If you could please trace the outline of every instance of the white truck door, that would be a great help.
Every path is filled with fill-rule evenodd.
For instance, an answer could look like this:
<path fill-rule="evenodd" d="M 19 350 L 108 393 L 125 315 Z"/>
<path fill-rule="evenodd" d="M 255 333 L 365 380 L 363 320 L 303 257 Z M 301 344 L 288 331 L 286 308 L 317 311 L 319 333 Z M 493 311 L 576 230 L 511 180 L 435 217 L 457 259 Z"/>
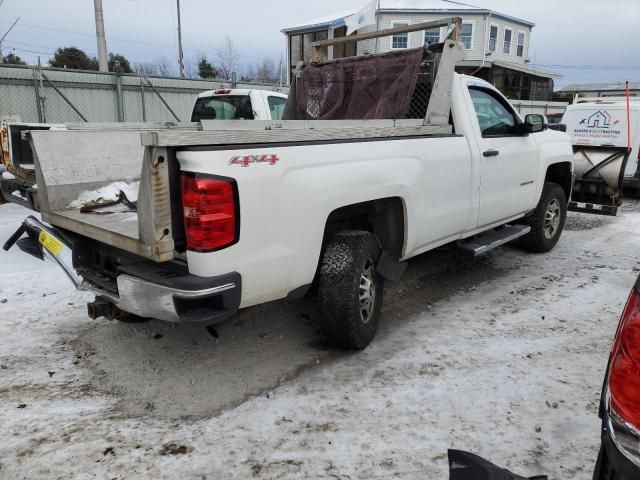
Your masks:
<path fill-rule="evenodd" d="M 506 99 L 493 89 L 483 86 L 469 85 L 470 98 L 477 118 L 475 123 L 476 137 L 480 154 L 480 180 L 478 228 L 493 224 L 528 211 L 534 208 L 536 204 L 535 194 L 540 188 L 537 184 L 539 180 L 539 150 L 536 142 L 531 135 L 524 135 L 519 128 L 520 119 Z"/>

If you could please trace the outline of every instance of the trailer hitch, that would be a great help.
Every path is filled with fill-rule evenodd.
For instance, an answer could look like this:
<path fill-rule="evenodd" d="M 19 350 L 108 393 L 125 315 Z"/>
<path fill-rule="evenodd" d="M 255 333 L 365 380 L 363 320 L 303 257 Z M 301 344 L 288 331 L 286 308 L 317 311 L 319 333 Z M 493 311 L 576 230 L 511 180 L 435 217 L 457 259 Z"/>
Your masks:
<path fill-rule="evenodd" d="M 87 303 L 87 312 L 89 317 L 93 320 L 103 317 L 109 320 L 116 320 L 133 323 L 143 321 L 144 319 L 128 312 L 124 311 L 119 308 L 110 300 L 104 297 L 96 296 L 95 301 Z"/>

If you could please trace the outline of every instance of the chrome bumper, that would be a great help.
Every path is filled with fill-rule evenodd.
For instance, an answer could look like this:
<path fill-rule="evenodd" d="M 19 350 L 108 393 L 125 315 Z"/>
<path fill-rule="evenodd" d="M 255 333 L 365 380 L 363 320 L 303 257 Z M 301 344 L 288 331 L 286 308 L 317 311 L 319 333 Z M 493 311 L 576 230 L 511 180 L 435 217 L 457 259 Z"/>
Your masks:
<path fill-rule="evenodd" d="M 15 243 L 23 251 L 37 258 L 54 260 L 66 274 L 77 289 L 96 293 L 96 299 L 126 313 L 145 318 L 151 318 L 178 323 L 192 323 L 211 324 L 219 322 L 235 314 L 239 307 L 241 298 L 241 275 L 235 272 L 213 277 L 199 277 L 192 275 L 184 268 L 177 272 L 161 264 L 154 264 L 152 269 L 139 266 L 133 273 L 140 277 L 122 272 L 118 275 L 113 289 L 107 290 L 79 275 L 75 268 L 71 243 L 59 232 L 31 216 L 24 220 L 19 229 L 8 239 L 3 248 L 8 251 Z M 104 313 L 96 316 L 109 316 L 109 313 Z"/>
<path fill-rule="evenodd" d="M 137 316 L 157 319 L 176 323 L 206 321 L 210 318 L 215 321 L 220 321 L 231 315 L 215 315 L 213 309 L 207 312 L 200 308 L 198 312 L 179 311 L 178 306 L 181 302 L 187 305 L 191 302 L 210 299 L 216 297 L 233 295 L 234 291 L 239 291 L 240 285 L 233 281 L 203 289 L 195 290 L 187 290 L 160 285 L 135 277 L 125 274 L 120 274 L 117 278 L 118 295 L 100 288 L 87 281 L 83 281 L 79 288 L 93 293 L 100 297 L 105 297 L 121 310 Z M 231 313 L 235 313 L 237 309 L 237 304 Z"/>

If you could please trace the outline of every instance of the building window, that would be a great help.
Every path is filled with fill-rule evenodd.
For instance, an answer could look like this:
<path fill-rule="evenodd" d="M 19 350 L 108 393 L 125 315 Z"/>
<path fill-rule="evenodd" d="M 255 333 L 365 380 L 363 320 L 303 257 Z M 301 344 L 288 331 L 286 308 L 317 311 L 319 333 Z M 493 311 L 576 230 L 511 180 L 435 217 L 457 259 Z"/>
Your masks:
<path fill-rule="evenodd" d="M 498 31 L 498 26 L 492 25 L 491 25 L 490 30 L 489 41 L 489 45 L 488 45 L 490 53 L 491 52 L 495 52 L 497 47 Z"/>
<path fill-rule="evenodd" d="M 391 41 L 391 49 L 404 49 L 408 48 L 409 38 L 408 32 L 404 34 L 393 35 Z M 402 22 L 394 23 L 392 24 L 392 28 L 395 28 L 410 25 L 406 22 L 400 23 Z"/>
<path fill-rule="evenodd" d="M 435 28 L 431 29 L 425 30 L 425 38 L 424 43 L 427 45 L 435 44 L 436 43 L 440 43 L 440 28 Z"/>
<path fill-rule="evenodd" d="M 523 57 L 524 55 L 525 34 L 524 32 L 518 32 L 517 47 L 517 56 L 519 57 Z"/>
<path fill-rule="evenodd" d="M 472 49 L 473 26 L 472 24 L 468 23 L 463 23 L 461 31 L 461 39 L 466 49 Z"/>
<path fill-rule="evenodd" d="M 511 54 L 512 31 L 513 30 L 507 29 L 505 29 L 504 36 L 503 53 L 507 54 Z"/>

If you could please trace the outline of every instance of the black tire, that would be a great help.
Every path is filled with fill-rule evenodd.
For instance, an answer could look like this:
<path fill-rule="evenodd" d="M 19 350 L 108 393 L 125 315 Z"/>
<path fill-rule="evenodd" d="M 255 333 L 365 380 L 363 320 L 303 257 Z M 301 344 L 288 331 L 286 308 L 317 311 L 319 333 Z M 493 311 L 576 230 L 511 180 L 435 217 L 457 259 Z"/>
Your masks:
<path fill-rule="evenodd" d="M 332 345 L 340 348 L 362 350 L 373 340 L 378 328 L 383 298 L 384 278 L 377 272 L 376 267 L 381 251 L 378 241 L 374 235 L 365 231 L 347 231 L 336 234 L 324 250 L 319 273 L 319 286 L 318 290 L 323 329 L 327 341 Z"/>
<path fill-rule="evenodd" d="M 521 238 L 520 244 L 529 251 L 538 253 L 547 252 L 554 248 L 558 241 L 562 233 L 567 215 L 567 201 L 565 193 L 562 187 L 557 183 L 545 182 L 540 199 L 536 209 L 526 216 L 522 223 L 531 227 L 531 232 Z"/>

